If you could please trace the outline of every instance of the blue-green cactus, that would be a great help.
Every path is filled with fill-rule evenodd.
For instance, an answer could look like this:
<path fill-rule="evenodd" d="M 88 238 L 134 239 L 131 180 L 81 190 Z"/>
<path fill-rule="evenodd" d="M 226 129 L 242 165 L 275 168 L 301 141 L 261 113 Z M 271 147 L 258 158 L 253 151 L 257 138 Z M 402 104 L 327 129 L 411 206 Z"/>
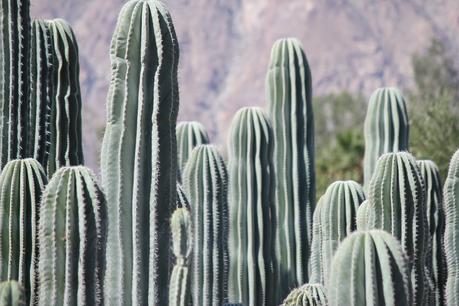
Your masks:
<path fill-rule="evenodd" d="M 190 155 L 193 149 L 197 146 L 203 144 L 209 144 L 209 138 L 207 133 L 204 127 L 201 123 L 194 121 L 189 122 L 182 122 L 178 123 L 176 128 L 177 146 L 178 164 L 180 171 L 183 171 Z"/>
<path fill-rule="evenodd" d="M 14 281 L 6 281 L 0 283 L 0 305 L 5 306 L 27 306 L 25 295 L 23 289 L 18 282 Z"/>
<path fill-rule="evenodd" d="M 321 284 L 306 284 L 302 286 L 293 290 L 286 298 L 281 306 L 327 306 L 328 304 L 327 297 L 325 293 L 325 287 Z"/>

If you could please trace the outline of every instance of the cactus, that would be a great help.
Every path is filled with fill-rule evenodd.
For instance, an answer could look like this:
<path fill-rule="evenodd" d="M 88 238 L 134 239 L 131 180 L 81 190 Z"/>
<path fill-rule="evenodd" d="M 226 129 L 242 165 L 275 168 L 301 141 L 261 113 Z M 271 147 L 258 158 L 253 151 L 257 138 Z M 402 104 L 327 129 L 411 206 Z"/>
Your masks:
<path fill-rule="evenodd" d="M 339 246 L 332 261 L 330 283 L 327 287 L 328 298 L 331 306 L 365 305 L 369 306 L 376 305 L 382 306 L 387 305 L 401 306 L 421 304 L 412 304 L 411 291 L 411 284 L 409 274 L 409 264 L 400 244 L 393 236 L 383 230 L 372 230 L 367 232 L 357 231 L 346 238 Z"/>
<path fill-rule="evenodd" d="M 209 143 L 209 138 L 207 133 L 204 127 L 201 123 L 193 121 L 194 122 L 181 122 L 177 124 L 176 130 L 177 144 L 178 166 L 180 171 L 183 171 L 190 155 L 192 151 L 196 146 Z"/>
<path fill-rule="evenodd" d="M 51 34 L 53 47 L 52 49 L 55 68 L 53 72 L 54 95 L 52 99 L 50 125 L 50 138 L 48 164 L 43 165 L 49 177 L 58 169 L 65 166 L 74 166 L 83 164 L 83 157 L 81 123 L 81 97 L 79 81 L 79 71 L 78 48 L 75 36 L 70 26 L 64 20 L 58 19 L 46 22 Z"/>
<path fill-rule="evenodd" d="M 271 215 L 274 208 L 273 202 L 274 198 L 273 153 L 273 135 L 270 121 L 262 109 L 255 107 L 239 109 L 233 120 L 230 131 L 229 148 L 229 210 L 230 220 L 229 247 L 230 259 L 229 282 L 229 300 L 241 302 L 245 305 L 250 306 L 277 305 L 273 299 L 273 272 L 271 255 L 274 251 L 271 230 Z"/>
<path fill-rule="evenodd" d="M 408 258 L 411 266 L 411 280 L 413 287 L 413 305 L 423 305 L 427 297 L 427 277 L 425 267 L 429 236 L 427 228 L 425 193 L 422 178 L 415 160 L 411 154 L 404 152 L 383 154 L 378 161 L 374 174 L 370 183 L 368 197 L 369 212 L 368 228 L 374 228 L 386 230 L 396 238 L 400 240 L 404 251 Z"/>
<path fill-rule="evenodd" d="M 447 278 L 445 290 L 446 305 L 459 305 L 459 248 L 458 246 L 459 234 L 459 155 L 459 150 L 454 153 L 449 166 L 448 175 L 444 185 L 444 200 L 445 224 L 444 245 L 447 264 Z"/>
<path fill-rule="evenodd" d="M 107 111 L 108 115 L 101 156 L 102 182 L 108 196 L 109 210 L 109 233 L 107 249 L 106 303 L 110 305 L 168 305 L 169 269 L 169 252 L 164 252 L 164 248 L 170 245 L 170 232 L 169 223 L 172 209 L 176 200 L 176 169 L 177 165 L 175 127 L 178 108 L 177 68 L 179 56 L 178 44 L 171 18 L 166 8 L 159 0 L 130 0 L 123 7 L 117 23 L 111 46 L 112 77 L 108 96 Z"/>
<path fill-rule="evenodd" d="M 27 154 L 26 150 L 28 131 L 27 123 L 29 108 L 29 69 L 30 37 L 30 18 L 29 14 L 30 4 L 29 0 L 0 0 L 1 35 L 0 62 L 0 169 L 2 169 L 8 161 L 20 158 L 25 158 Z"/>
<path fill-rule="evenodd" d="M 438 167 L 436 166 L 434 162 L 427 160 L 417 161 L 421 175 L 425 184 L 426 194 L 427 220 L 431 244 L 429 252 L 427 256 L 428 260 L 428 265 L 430 269 L 434 288 L 434 300 L 435 305 L 444 305 L 444 288 L 446 284 L 446 263 L 444 245 L 445 216 L 444 216 L 442 192 L 442 184 Z"/>
<path fill-rule="evenodd" d="M 369 230 L 369 222 L 371 210 L 369 209 L 369 205 L 367 200 L 366 200 L 362 202 L 357 211 L 356 220 L 356 222 L 357 230 L 362 231 Z"/>
<path fill-rule="evenodd" d="M 46 169 L 48 162 L 50 146 L 50 133 L 51 109 L 54 98 L 54 91 L 53 77 L 54 67 L 53 63 L 54 59 L 51 32 L 46 22 L 42 20 L 34 20 L 32 23 L 31 40 L 30 77 L 31 86 L 30 91 L 29 133 L 27 149 L 29 150 L 28 154 L 38 161 Z"/>
<path fill-rule="evenodd" d="M 105 266 L 105 258 L 106 228 L 107 218 L 105 197 L 98 185 L 92 172 L 83 166 L 63 167 L 56 172 L 45 189 L 41 203 L 38 238 L 39 243 L 38 276 L 40 281 L 37 294 L 39 305 L 103 305 L 103 281 Z"/>
<path fill-rule="evenodd" d="M 277 299 L 281 299 L 288 293 L 290 288 L 297 287 L 307 282 L 309 273 L 308 266 L 312 234 L 312 218 L 315 200 L 314 140 L 314 128 L 312 104 L 311 74 L 307 60 L 300 42 L 293 38 L 278 40 L 273 46 L 269 68 L 266 79 L 267 87 L 267 97 L 269 102 L 275 140 L 274 157 L 274 172 L 276 176 L 276 212 L 275 251 L 276 278 L 277 282 L 275 286 L 282 294 Z"/>
<path fill-rule="evenodd" d="M 282 305 L 283 306 L 327 306 L 328 304 L 327 298 L 325 292 L 325 288 L 320 284 L 306 284 L 294 290 L 287 296 Z"/>
<path fill-rule="evenodd" d="M 314 283 L 321 283 L 327 285 L 329 277 L 329 267 L 334 253 L 340 242 L 347 236 L 356 229 L 356 216 L 359 205 L 364 201 L 365 197 L 362 186 L 353 181 L 337 181 L 330 185 L 320 200 L 321 204 L 318 205 L 314 213 L 312 249 L 311 260 L 311 273 L 310 281 Z"/>
<path fill-rule="evenodd" d="M 35 272 L 37 268 L 37 252 L 36 235 L 38 227 L 39 218 L 40 202 L 42 191 L 47 183 L 47 178 L 41 166 L 36 160 L 30 159 L 9 161 L 5 166 L 0 177 L 0 236 L 2 243 L 0 254 L 0 280 L 17 280 L 25 290 L 27 297 L 35 290 L 38 281 L 35 277 Z"/>
<path fill-rule="evenodd" d="M 0 305 L 5 306 L 23 306 L 27 305 L 25 297 L 23 288 L 19 284 L 18 282 L 14 281 L 6 281 L 0 283 Z"/>
<path fill-rule="evenodd" d="M 171 218 L 171 225 L 173 248 L 173 252 L 176 259 L 176 263 L 173 269 L 170 283 L 169 302 L 169 306 L 188 306 L 191 298 L 188 261 L 191 253 L 192 238 L 191 227 L 191 218 L 189 210 L 181 204 L 183 206 L 176 209 Z"/>
<path fill-rule="evenodd" d="M 183 174 L 184 189 L 193 207 L 193 251 L 192 284 L 193 305 L 210 306 L 220 306 L 227 298 L 228 250 L 227 246 L 228 232 L 227 225 L 228 221 L 227 192 L 227 171 L 223 159 L 212 145 L 200 145 L 193 150 L 188 161 Z"/>
<path fill-rule="evenodd" d="M 399 90 L 395 88 L 379 88 L 371 95 L 364 125 L 365 150 L 364 159 L 364 186 L 366 191 L 369 187 L 369 183 L 374 172 L 378 158 L 384 153 L 393 152 L 404 151 L 408 150 L 409 130 L 409 125 L 407 112 L 404 98 Z"/>

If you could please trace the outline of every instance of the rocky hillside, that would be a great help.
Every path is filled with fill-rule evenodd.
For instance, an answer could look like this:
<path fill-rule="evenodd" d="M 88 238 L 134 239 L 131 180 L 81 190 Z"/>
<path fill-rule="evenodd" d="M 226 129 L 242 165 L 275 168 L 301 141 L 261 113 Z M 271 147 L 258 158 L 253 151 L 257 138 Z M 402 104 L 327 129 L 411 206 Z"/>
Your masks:
<path fill-rule="evenodd" d="M 167 0 L 177 29 L 181 51 L 180 80 L 181 104 L 180 116 L 182 120 L 200 120 L 209 130 L 214 140 L 222 144 L 231 117 L 238 108 L 245 105 L 265 105 L 264 89 L 265 73 L 273 41 L 283 36 L 296 36 L 302 40 L 312 69 L 315 95 L 343 90 L 360 92 L 367 97 L 377 86 L 388 85 L 409 87 L 411 83 L 411 57 L 413 53 L 422 52 L 433 37 L 441 38 L 454 53 L 459 53 L 459 0 L 387 0 L 381 1 L 363 0 Z M 125 1 L 117 0 L 32 0 L 32 17 L 41 18 L 63 17 L 72 24 L 80 45 L 81 81 L 85 106 L 85 145 L 87 161 L 90 166 L 96 167 L 101 134 L 105 119 L 105 99 L 110 76 L 109 45 L 119 10 Z"/>

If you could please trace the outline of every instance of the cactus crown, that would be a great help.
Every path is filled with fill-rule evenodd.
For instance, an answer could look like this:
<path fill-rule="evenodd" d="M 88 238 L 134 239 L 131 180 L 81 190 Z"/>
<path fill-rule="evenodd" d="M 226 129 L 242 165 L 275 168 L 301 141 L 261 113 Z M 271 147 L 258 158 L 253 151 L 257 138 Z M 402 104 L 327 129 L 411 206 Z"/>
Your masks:
<path fill-rule="evenodd" d="M 328 305 L 327 299 L 324 286 L 321 284 L 306 284 L 302 286 L 293 290 L 286 298 L 281 306 L 324 306 Z"/>
<path fill-rule="evenodd" d="M 25 306 L 27 305 L 25 297 L 24 290 L 17 281 L 6 281 L 0 283 L 0 305 L 5 306 Z"/>
<path fill-rule="evenodd" d="M 191 243 L 192 239 L 191 226 L 191 218 L 189 210 L 186 208 L 177 208 L 173 214 L 171 220 L 171 226 L 173 246 L 173 251 L 175 256 L 179 259 L 184 259 L 188 258 L 191 252 Z"/>

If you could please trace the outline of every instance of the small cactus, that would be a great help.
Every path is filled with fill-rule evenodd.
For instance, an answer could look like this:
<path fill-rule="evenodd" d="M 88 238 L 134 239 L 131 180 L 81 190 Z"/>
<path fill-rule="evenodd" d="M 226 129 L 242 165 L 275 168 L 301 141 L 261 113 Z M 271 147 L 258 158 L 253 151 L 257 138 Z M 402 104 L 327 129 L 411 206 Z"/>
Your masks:
<path fill-rule="evenodd" d="M 357 211 L 356 219 L 356 223 L 357 229 L 358 230 L 362 231 L 369 230 L 369 218 L 372 218 L 368 215 L 372 212 L 369 208 L 369 205 L 367 200 L 366 200 L 362 202 Z"/>
<path fill-rule="evenodd" d="M 6 281 L 0 283 L 0 305 L 5 306 L 25 306 L 27 305 L 23 288 L 22 288 L 18 282 L 14 281 Z"/>
<path fill-rule="evenodd" d="M 325 293 L 325 288 L 320 284 L 306 284 L 293 290 L 286 298 L 281 306 L 327 306 L 328 304 L 327 297 Z"/>
<path fill-rule="evenodd" d="M 183 171 L 190 155 L 193 149 L 197 146 L 203 144 L 209 144 L 209 138 L 207 133 L 203 125 L 198 122 L 193 121 L 191 122 L 182 122 L 178 123 L 176 128 L 177 146 L 178 165 L 180 171 Z"/>
<path fill-rule="evenodd" d="M 77 167 L 63 167 L 54 174 L 44 192 L 41 204 L 38 238 L 39 244 L 38 277 L 40 281 L 38 288 L 38 305 L 103 305 L 103 281 L 105 266 L 106 225 L 107 221 L 105 198 L 95 179 L 93 173 L 85 167 L 79 166 Z"/>
<path fill-rule="evenodd" d="M 444 195 L 445 227 L 444 241 L 445 247 L 445 252 L 447 264 L 447 278 L 445 291 L 446 301 L 446 305 L 459 305 L 459 242 L 458 244 L 459 238 L 459 150 L 456 151 L 451 160 L 449 167 L 448 175 L 444 185 Z"/>
<path fill-rule="evenodd" d="M 376 306 L 391 305 L 395 306 L 418 305 L 422 304 L 412 304 L 411 293 L 411 285 L 409 273 L 409 264 L 400 244 L 395 238 L 385 231 L 379 230 L 372 230 L 367 232 L 357 231 L 346 238 L 339 246 L 332 261 L 330 282 L 326 289 L 331 306 L 348 306 L 359 305 Z"/>
<path fill-rule="evenodd" d="M 227 171 L 223 159 L 214 147 L 210 145 L 200 145 L 193 150 L 188 161 L 183 174 L 183 187 L 193 207 L 193 251 L 192 284 L 193 305 L 212 306 L 221 305 L 225 300 L 227 296 L 228 270 L 228 236 Z"/>
<path fill-rule="evenodd" d="M 356 215 L 360 204 L 364 201 L 365 197 L 362 186 L 354 181 L 337 181 L 330 185 L 323 196 L 321 197 L 320 202 L 315 209 L 313 221 L 313 233 L 311 261 L 311 273 L 310 282 L 327 284 L 329 277 L 329 268 L 334 253 L 340 242 L 356 229 Z"/>
<path fill-rule="evenodd" d="M 364 161 L 364 186 L 366 191 L 369 186 L 370 180 L 375 170 L 377 161 L 380 156 L 385 153 L 403 151 L 408 150 L 409 132 L 409 127 L 408 116 L 404 99 L 401 93 L 397 88 L 378 88 L 372 95 L 370 99 L 364 125 L 365 150 Z"/>

